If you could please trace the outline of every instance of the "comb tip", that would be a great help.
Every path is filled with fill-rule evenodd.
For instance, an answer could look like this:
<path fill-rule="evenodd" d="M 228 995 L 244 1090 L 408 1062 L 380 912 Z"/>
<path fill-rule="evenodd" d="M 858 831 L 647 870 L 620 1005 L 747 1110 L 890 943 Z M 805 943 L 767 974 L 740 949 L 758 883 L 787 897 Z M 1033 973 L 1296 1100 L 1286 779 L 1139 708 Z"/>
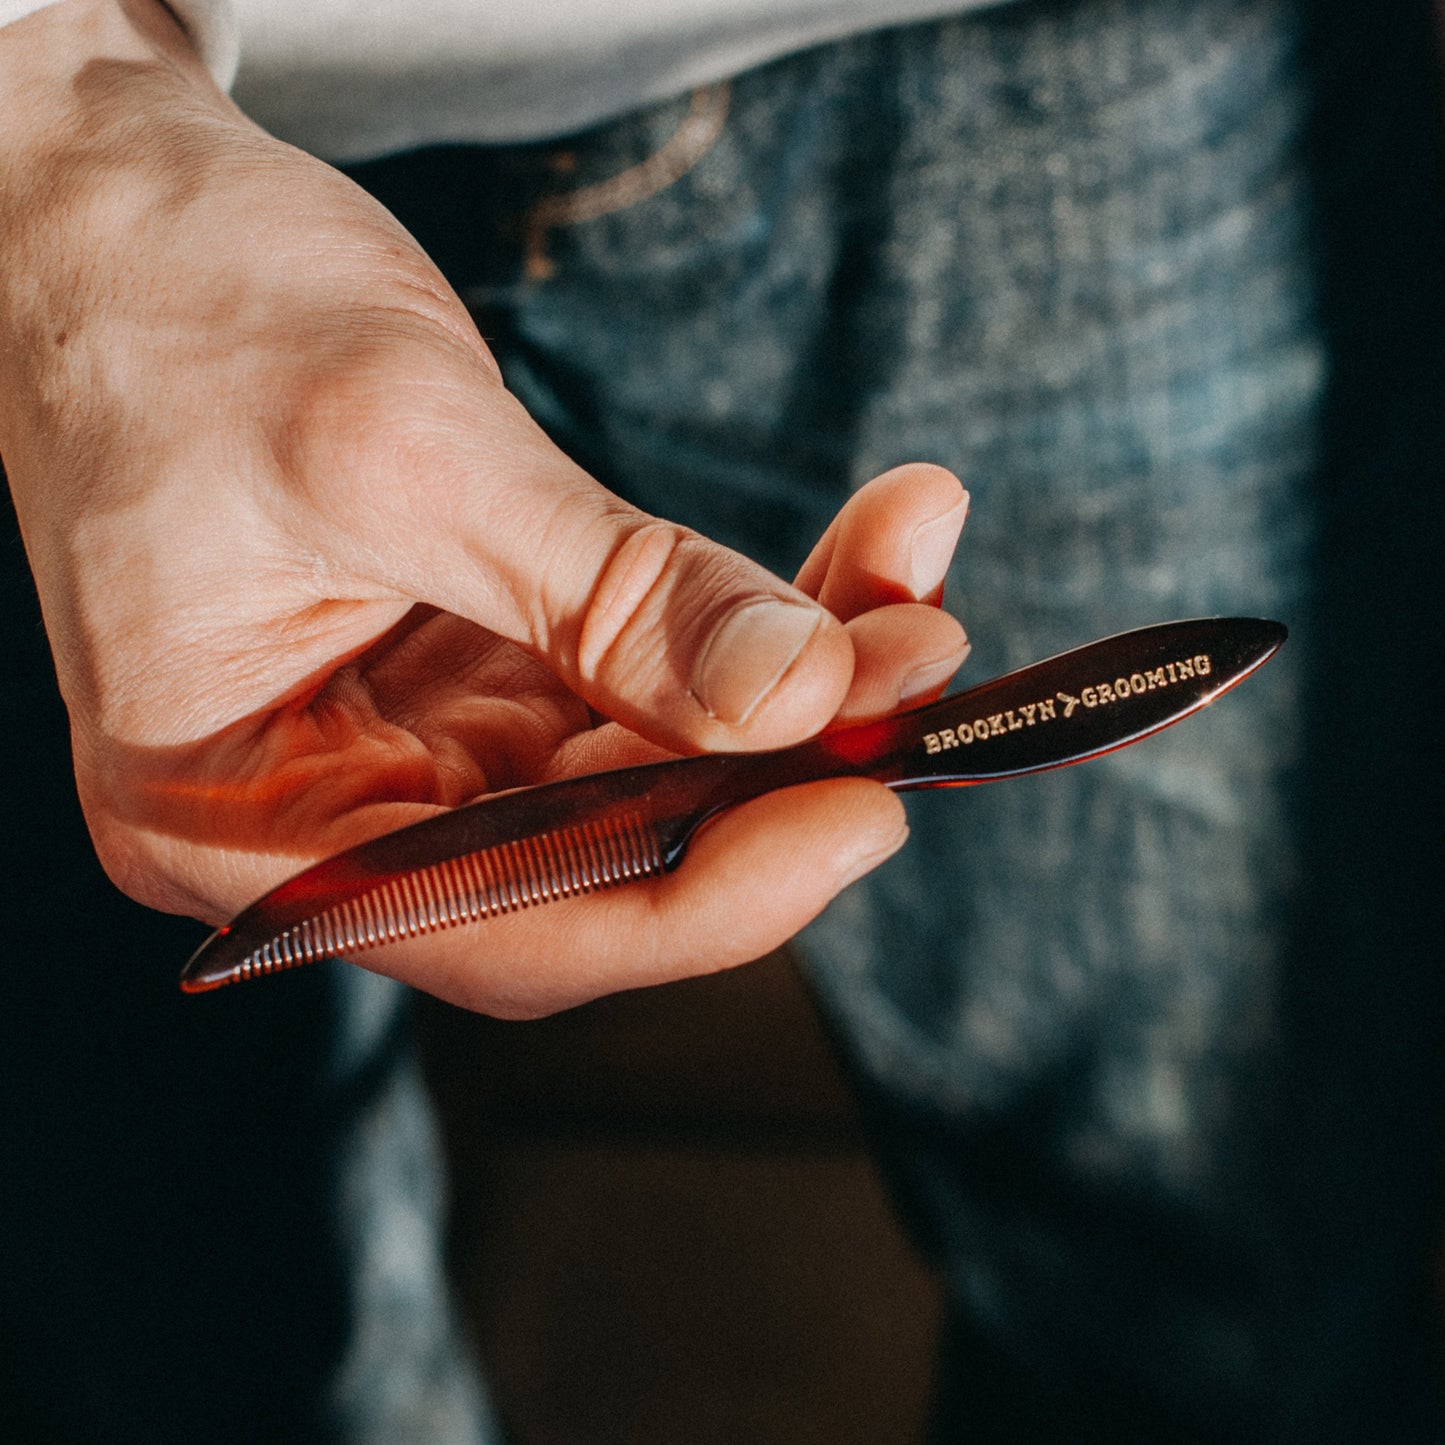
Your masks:
<path fill-rule="evenodd" d="M 1288 630 L 1285 624 L 1277 620 L 1264 618 L 1235 618 L 1222 620 L 1229 629 L 1240 667 L 1250 664 L 1241 675 L 1242 677 L 1275 655 L 1288 639 Z"/>
<path fill-rule="evenodd" d="M 211 991 L 237 980 L 238 974 L 236 967 L 217 963 L 214 956 L 218 945 L 231 931 L 228 925 L 213 932 L 192 955 L 181 971 L 179 985 L 182 992 L 188 994 L 197 994 Z"/>

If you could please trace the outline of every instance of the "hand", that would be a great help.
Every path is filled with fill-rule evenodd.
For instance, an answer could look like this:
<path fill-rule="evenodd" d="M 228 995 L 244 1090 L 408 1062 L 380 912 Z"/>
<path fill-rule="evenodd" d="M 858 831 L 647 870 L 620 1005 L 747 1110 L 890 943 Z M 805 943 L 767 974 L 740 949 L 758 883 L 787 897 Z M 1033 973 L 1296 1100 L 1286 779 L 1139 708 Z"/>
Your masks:
<path fill-rule="evenodd" d="M 335 171 L 259 132 L 213 88 L 160 5 L 67 0 L 0 32 L 0 72 L 26 120 L 0 142 L 0 440 L 71 718 L 78 788 L 101 860 L 120 887 L 148 905 L 218 921 L 298 867 L 369 836 L 494 790 L 672 751 L 773 746 L 940 691 L 966 649 L 961 628 L 931 605 L 964 513 L 959 484 L 936 467 L 907 468 L 878 481 L 845 508 L 792 588 L 734 553 L 623 505 L 561 455 L 508 395 L 464 308 L 396 221 Z M 738 808 L 699 837 L 684 871 L 662 880 L 378 952 L 364 962 L 470 1006 L 504 1014 L 540 1013 L 615 989 L 743 962 L 788 938 L 840 888 L 899 846 L 905 831 L 898 801 L 876 784 L 843 780 Z"/>

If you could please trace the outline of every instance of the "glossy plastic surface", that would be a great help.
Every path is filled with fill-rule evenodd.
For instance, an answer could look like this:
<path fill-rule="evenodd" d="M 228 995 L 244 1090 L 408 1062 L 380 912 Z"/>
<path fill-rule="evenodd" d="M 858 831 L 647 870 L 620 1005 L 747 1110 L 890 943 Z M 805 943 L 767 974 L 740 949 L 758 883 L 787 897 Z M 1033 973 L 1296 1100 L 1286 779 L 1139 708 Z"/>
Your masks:
<path fill-rule="evenodd" d="M 715 813 L 775 789 L 827 777 L 869 776 L 897 790 L 968 785 L 1075 764 L 1137 741 L 1205 706 L 1265 662 L 1286 639 L 1282 623 L 1229 617 L 1171 622 L 1120 634 L 1048 659 L 924 707 L 769 753 L 704 755 L 593 775 L 490 797 L 368 842 L 307 869 L 259 900 L 208 939 L 187 965 L 180 984 L 192 993 L 337 953 L 345 954 L 651 875 L 676 866 L 697 826 Z"/>

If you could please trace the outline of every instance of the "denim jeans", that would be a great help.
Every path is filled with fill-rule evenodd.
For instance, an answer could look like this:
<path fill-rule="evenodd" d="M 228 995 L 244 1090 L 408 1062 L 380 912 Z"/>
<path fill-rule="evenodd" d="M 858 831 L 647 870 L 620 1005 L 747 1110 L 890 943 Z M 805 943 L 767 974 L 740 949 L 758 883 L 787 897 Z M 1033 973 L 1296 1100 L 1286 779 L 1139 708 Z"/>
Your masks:
<path fill-rule="evenodd" d="M 963 474 L 975 503 L 949 594 L 974 639 L 973 680 L 1112 630 L 1190 613 L 1279 615 L 1293 632 L 1282 656 L 1217 707 L 1168 734 L 1077 770 L 909 802 L 912 841 L 884 870 L 847 892 L 799 942 L 906 1222 L 948 1285 L 949 1323 L 938 1366 L 937 1442 L 1416 1441 L 1440 1434 L 1431 1267 L 1438 1238 L 1442 1011 L 1431 844 L 1441 801 L 1428 680 L 1439 671 L 1430 550 L 1439 530 L 1442 446 L 1441 245 L 1426 3 L 1380 15 L 1293 0 L 1026 0 L 954 21 L 890 30 L 817 50 L 553 145 L 429 151 L 354 168 L 434 253 L 477 314 L 512 388 L 559 443 L 611 488 L 791 571 L 852 486 L 904 459 L 934 459 Z M 1 1324 L 12 1388 L 56 1439 L 286 1438 L 432 1442 L 489 1438 L 485 1409 L 460 1372 L 435 1263 L 436 1167 L 392 989 L 328 965 L 209 1003 L 169 996 L 192 931 L 115 900 L 88 862 L 66 775 L 62 725 L 31 623 L 16 630 L 7 738 L 28 750 L 14 815 L 32 826 L 7 842 L 7 916 L 21 918 L 5 973 Z"/>
<path fill-rule="evenodd" d="M 1441 1014 L 1426 831 L 1438 785 L 1421 659 L 1404 629 L 1432 616 L 1425 548 L 1437 538 L 1442 440 L 1440 236 L 1427 6 L 1379 17 L 1275 0 L 1047 0 L 835 44 L 554 146 L 431 153 L 361 169 L 448 265 L 523 402 L 560 444 L 614 490 L 791 572 L 851 487 L 904 459 L 933 459 L 961 472 L 974 498 L 950 593 L 975 642 L 967 673 L 976 680 L 1100 634 L 1172 616 L 1235 612 L 1283 617 L 1292 641 L 1264 673 L 1189 725 L 1074 771 L 911 802 L 908 848 L 837 902 L 800 940 L 819 999 L 853 1073 L 902 1211 L 949 1286 L 950 1327 L 939 1369 L 938 1441 L 1354 1441 L 1440 1434 L 1434 1363 Z"/>

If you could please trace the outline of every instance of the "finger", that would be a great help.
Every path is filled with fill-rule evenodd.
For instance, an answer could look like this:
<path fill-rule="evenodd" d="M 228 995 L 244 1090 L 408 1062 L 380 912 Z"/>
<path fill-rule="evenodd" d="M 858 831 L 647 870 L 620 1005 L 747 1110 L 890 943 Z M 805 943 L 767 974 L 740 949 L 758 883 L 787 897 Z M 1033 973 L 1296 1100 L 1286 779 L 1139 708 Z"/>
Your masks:
<path fill-rule="evenodd" d="M 784 790 L 725 813 L 701 832 L 676 872 L 665 877 L 493 919 L 479 925 L 361 954 L 356 961 L 468 1008 L 505 1017 L 534 1017 L 576 1005 L 604 994 L 719 970 L 750 961 L 781 945 L 814 917 L 843 888 L 896 851 L 908 836 L 902 806 L 886 788 L 866 780 L 846 778 Z"/>
<path fill-rule="evenodd" d="M 947 612 L 926 604 L 911 603 L 880 607 L 859 616 L 846 625 L 856 653 L 853 681 L 835 720 L 837 724 L 857 723 L 886 715 L 902 707 L 918 706 L 937 697 L 965 660 L 971 647 L 961 624 Z"/>
<path fill-rule="evenodd" d="M 469 380 L 467 396 L 432 397 L 415 411 L 427 421 L 420 435 L 406 421 L 382 438 L 360 427 L 366 446 L 351 448 L 348 434 L 333 424 L 328 470 L 363 480 L 360 495 L 333 519 L 353 535 L 361 565 L 386 586 L 463 616 L 526 646 L 599 712 L 670 748 L 722 750 L 780 745 L 809 735 L 827 724 L 846 692 L 852 673 L 852 647 L 840 623 L 815 601 L 746 558 L 680 527 L 648 517 L 605 491 L 554 447 L 509 395 L 478 369 Z M 359 409 L 381 408 L 382 398 L 371 398 Z"/>
<path fill-rule="evenodd" d="M 954 475 L 938 466 L 916 462 L 894 469 L 869 482 L 849 499 L 798 574 L 796 585 L 845 621 L 877 606 L 906 601 L 927 601 L 935 605 L 941 600 L 943 581 L 967 513 L 968 496 Z"/>

